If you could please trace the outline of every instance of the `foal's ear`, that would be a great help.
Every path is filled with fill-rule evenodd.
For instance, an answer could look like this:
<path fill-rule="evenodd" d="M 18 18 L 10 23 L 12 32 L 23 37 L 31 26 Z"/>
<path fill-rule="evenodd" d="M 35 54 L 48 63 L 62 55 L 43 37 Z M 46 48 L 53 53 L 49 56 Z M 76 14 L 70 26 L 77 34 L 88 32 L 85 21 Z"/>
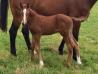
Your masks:
<path fill-rule="evenodd" d="M 20 8 L 23 9 L 23 5 L 21 1 L 20 4 Z"/>

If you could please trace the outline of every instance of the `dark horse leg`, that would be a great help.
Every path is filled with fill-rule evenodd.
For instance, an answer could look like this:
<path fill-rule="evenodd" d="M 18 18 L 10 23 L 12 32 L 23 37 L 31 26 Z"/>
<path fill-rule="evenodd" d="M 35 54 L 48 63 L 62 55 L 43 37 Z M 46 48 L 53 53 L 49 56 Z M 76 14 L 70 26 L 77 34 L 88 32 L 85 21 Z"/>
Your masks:
<path fill-rule="evenodd" d="M 77 42 L 78 40 L 80 27 L 80 22 L 76 22 L 74 21 L 75 26 L 73 26 L 73 35 L 76 40 Z M 75 55 L 77 55 L 74 47 L 73 52 L 73 59 L 77 61 L 77 56 Z"/>
<path fill-rule="evenodd" d="M 10 37 L 10 45 L 11 51 L 10 51 L 12 55 L 16 56 L 16 52 L 15 41 L 17 33 L 17 31 L 19 27 L 16 26 L 14 22 L 13 21 L 11 27 L 9 31 Z"/>
<path fill-rule="evenodd" d="M 29 37 L 29 30 L 27 25 L 24 26 L 24 24 L 22 28 L 22 33 L 26 42 L 28 49 L 29 50 L 31 50 L 31 45 Z"/>
<path fill-rule="evenodd" d="M 77 22 L 73 21 L 74 24 L 73 29 L 73 35 L 76 40 L 77 42 L 78 40 L 79 32 L 80 26 L 80 22 Z M 63 39 L 60 45 L 58 51 L 59 49 L 59 54 L 62 55 L 63 55 L 63 51 L 64 45 L 65 43 Z M 73 59 L 77 61 L 77 58 L 75 49 L 73 49 Z"/>
<path fill-rule="evenodd" d="M 8 0 L 1 0 L 1 3 L 0 8 L 1 6 L 0 13 L 0 26 L 3 31 L 6 31 L 7 29 L 7 25 L 6 27 L 7 23 L 7 18 L 8 6 Z"/>
<path fill-rule="evenodd" d="M 65 42 L 63 38 L 62 40 L 59 47 L 59 54 L 62 55 L 63 55 L 63 50 Z"/>

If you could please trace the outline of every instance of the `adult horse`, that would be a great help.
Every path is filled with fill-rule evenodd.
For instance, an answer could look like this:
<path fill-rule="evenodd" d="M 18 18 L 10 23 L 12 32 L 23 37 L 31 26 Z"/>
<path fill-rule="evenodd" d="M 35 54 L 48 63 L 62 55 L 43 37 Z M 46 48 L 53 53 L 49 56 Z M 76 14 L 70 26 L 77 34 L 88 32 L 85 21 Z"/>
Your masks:
<path fill-rule="evenodd" d="M 35 10 L 38 13 L 44 15 L 52 15 L 60 13 L 65 14 L 69 16 L 79 17 L 84 16 L 84 17 L 88 16 L 90 11 L 93 6 L 97 1 L 98 0 L 24 0 L 24 3 L 25 2 L 29 2 L 31 4 L 31 8 Z M 21 14 L 21 10 L 19 6 L 20 2 L 21 1 L 23 1 L 23 0 L 9 0 L 11 8 L 11 9 L 13 16 L 13 21 L 9 32 L 10 34 L 10 41 L 11 53 L 14 55 L 16 55 L 15 38 L 16 40 L 17 31 L 20 25 L 21 19 L 22 18 Z M 81 22 L 76 21 L 72 21 L 74 22 L 73 33 L 74 36 L 77 41 L 78 41 L 79 30 L 80 28 Z M 29 33 L 28 27 L 24 26 L 22 29 L 22 32 L 23 34 L 29 50 L 30 48 Z M 65 43 L 63 39 L 59 47 L 59 49 L 60 54 L 63 54 L 63 50 L 64 44 Z M 1 26 L 4 31 L 6 27 L 6 25 L 5 27 L 6 21 L 5 19 L 3 24 L 1 21 L 2 25 L 1 23 L 2 26 Z M 73 51 L 73 58 L 76 59 L 76 54 L 74 48 Z M 4 14 L 2 15 L 0 16 L 2 16 L 1 19 L 5 18 Z M 3 9 L 1 10 L 2 12 L 0 13 L 4 13 Z M 3 0 L 1 0 L 2 3 Z M 4 7 L 2 6 L 1 6 L 2 8 Z"/>

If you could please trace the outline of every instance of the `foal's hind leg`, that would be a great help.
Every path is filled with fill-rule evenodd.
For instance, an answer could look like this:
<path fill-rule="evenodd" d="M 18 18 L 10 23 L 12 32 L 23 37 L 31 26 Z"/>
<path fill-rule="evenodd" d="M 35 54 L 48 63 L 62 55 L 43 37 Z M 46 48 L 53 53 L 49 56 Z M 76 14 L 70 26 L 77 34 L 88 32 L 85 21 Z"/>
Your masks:
<path fill-rule="evenodd" d="M 73 35 L 76 40 L 77 42 L 78 40 L 79 33 L 80 27 L 80 22 L 77 22 L 73 21 L 74 25 L 73 23 Z M 65 43 L 63 39 L 59 47 L 59 49 L 58 49 L 60 54 L 63 55 L 63 51 L 64 45 Z M 74 47 L 73 49 L 73 58 L 76 62 L 77 60 L 76 51 Z"/>
<path fill-rule="evenodd" d="M 29 35 L 29 30 L 27 25 L 23 25 L 22 29 L 22 33 L 26 42 L 28 49 L 29 50 L 31 50 L 31 45 Z"/>
<path fill-rule="evenodd" d="M 19 27 L 20 23 L 17 23 L 13 21 L 11 27 L 9 31 L 10 37 L 10 45 L 11 51 L 10 51 L 12 55 L 16 56 L 16 50 L 15 41 L 17 33 L 17 31 Z"/>
<path fill-rule="evenodd" d="M 73 54 L 72 46 L 68 36 L 67 34 L 65 37 L 64 35 L 64 40 L 66 43 L 68 51 L 67 64 L 67 66 L 70 66 L 72 62 L 72 58 Z"/>

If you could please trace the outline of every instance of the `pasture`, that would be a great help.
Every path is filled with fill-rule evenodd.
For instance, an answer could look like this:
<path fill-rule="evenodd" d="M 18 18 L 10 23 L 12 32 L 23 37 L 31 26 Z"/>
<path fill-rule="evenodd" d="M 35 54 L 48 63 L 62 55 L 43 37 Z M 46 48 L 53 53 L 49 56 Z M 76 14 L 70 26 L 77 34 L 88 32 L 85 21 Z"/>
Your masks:
<path fill-rule="evenodd" d="M 45 64 L 46 65 L 42 68 L 39 68 L 38 65 L 38 59 L 35 59 L 32 63 L 31 61 L 30 54 L 28 52 L 23 36 L 21 32 L 21 26 L 20 28 L 17 35 L 18 35 L 16 40 L 17 54 L 18 55 L 17 57 L 13 57 L 10 53 L 9 51 L 10 51 L 9 33 L 10 32 L 4 33 L 0 30 L 0 74 L 98 74 L 98 1 L 91 11 L 91 15 L 89 16 L 88 20 L 81 24 L 80 36 L 79 37 L 80 51 L 81 57 L 83 64 L 79 66 L 79 65 L 76 64 L 76 62 L 73 62 L 71 67 L 69 68 L 66 67 L 65 62 L 66 64 L 67 51 L 66 46 L 64 50 L 64 55 L 62 56 L 58 54 L 58 50 L 57 50 L 61 41 L 62 37 L 58 34 L 53 35 L 49 36 L 43 36 L 41 39 L 41 50 Z M 10 10 L 9 10 L 8 27 L 9 30 L 12 19 L 12 18 Z"/>

